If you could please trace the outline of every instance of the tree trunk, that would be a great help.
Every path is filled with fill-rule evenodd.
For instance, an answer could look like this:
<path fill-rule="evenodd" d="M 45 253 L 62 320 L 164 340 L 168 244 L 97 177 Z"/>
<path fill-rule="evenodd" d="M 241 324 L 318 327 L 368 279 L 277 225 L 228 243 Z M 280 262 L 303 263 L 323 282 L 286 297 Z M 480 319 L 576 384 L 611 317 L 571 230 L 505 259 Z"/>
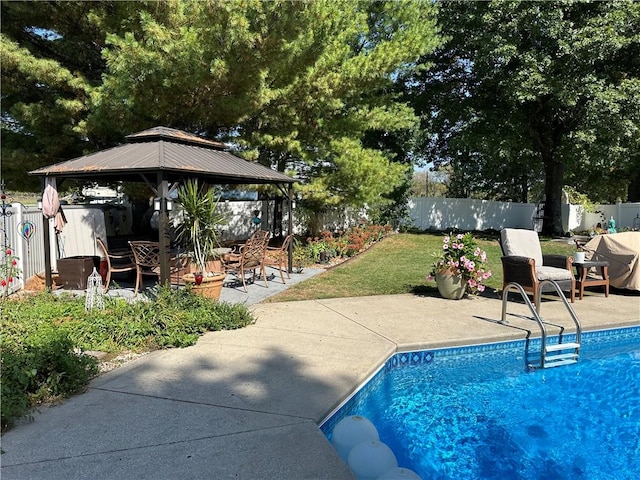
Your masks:
<path fill-rule="evenodd" d="M 542 234 L 553 236 L 559 236 L 563 234 L 561 204 L 564 173 L 565 167 L 563 163 L 551 160 L 544 161 L 545 171 L 545 204 Z"/>
<path fill-rule="evenodd" d="M 632 177 L 630 183 L 628 187 L 628 195 L 627 202 L 640 202 L 640 173 L 634 177 Z"/>

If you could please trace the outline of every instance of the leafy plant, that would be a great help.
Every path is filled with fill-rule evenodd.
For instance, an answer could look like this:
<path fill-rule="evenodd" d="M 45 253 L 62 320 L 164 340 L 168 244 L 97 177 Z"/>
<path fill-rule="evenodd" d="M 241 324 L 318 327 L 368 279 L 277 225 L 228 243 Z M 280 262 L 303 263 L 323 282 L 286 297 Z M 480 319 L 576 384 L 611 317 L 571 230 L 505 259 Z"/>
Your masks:
<path fill-rule="evenodd" d="M 20 277 L 21 271 L 18 266 L 18 257 L 15 256 L 11 248 L 6 248 L 3 253 L 3 258 L 0 264 L 0 286 L 2 291 L 2 295 L 6 296 L 8 289 L 15 280 Z"/>
<path fill-rule="evenodd" d="M 45 401 L 52 401 L 69 396 L 81 390 L 97 372 L 97 360 L 93 357 L 77 353 L 68 332 L 46 323 L 18 342 L 14 335 L 6 336 L 3 325 L 1 362 L 2 370 L 1 421 L 3 430 L 12 425 L 14 419 L 26 414 L 30 408 Z"/>
<path fill-rule="evenodd" d="M 344 232 L 340 232 L 336 234 L 327 230 L 321 232 L 319 237 L 307 238 L 307 242 L 305 246 L 298 246 L 306 251 L 299 255 L 301 259 L 305 259 L 309 263 L 319 263 L 321 254 L 325 254 L 328 259 L 335 257 L 350 257 L 357 254 L 374 243 L 380 240 L 392 230 L 389 226 L 371 225 L 360 225 L 352 228 Z"/>
<path fill-rule="evenodd" d="M 226 221 L 225 216 L 217 212 L 218 199 L 214 190 L 205 185 L 198 187 L 198 181 L 192 179 L 184 183 L 178 191 L 178 202 L 182 207 L 182 217 L 176 229 L 177 240 L 187 249 L 194 262 L 203 273 L 206 269 L 206 262 L 214 258 L 213 249 L 219 247 L 218 235 L 221 227 Z"/>

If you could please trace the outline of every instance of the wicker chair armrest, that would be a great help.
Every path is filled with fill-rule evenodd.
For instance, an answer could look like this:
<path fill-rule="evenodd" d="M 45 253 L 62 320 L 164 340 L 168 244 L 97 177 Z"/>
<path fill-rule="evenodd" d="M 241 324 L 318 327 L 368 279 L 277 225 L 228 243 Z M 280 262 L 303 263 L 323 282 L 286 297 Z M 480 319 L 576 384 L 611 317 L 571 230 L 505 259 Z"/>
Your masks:
<path fill-rule="evenodd" d="M 537 283 L 537 279 L 535 271 L 535 262 L 533 258 L 518 256 L 502 256 L 501 259 L 503 267 L 503 282 L 505 285 L 513 282 L 530 287 Z"/>
<path fill-rule="evenodd" d="M 526 265 L 535 266 L 535 261 L 533 258 L 522 256 L 502 256 L 501 259 L 504 266 L 506 264 L 516 266 L 521 268 Z"/>
<path fill-rule="evenodd" d="M 543 265 L 553 267 L 565 269 L 570 270 L 572 269 L 572 258 L 564 255 L 552 254 L 543 255 Z"/>

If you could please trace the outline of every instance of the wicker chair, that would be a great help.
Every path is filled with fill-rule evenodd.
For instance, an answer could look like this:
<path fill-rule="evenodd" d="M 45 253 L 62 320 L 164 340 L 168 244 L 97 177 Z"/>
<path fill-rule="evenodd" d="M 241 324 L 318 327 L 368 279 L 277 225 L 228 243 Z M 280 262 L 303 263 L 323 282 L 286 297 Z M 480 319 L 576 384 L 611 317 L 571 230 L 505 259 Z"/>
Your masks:
<path fill-rule="evenodd" d="M 107 263 L 107 271 L 104 288 L 104 292 L 108 291 L 112 273 L 116 273 L 127 272 L 136 270 L 136 265 L 131 251 L 123 252 L 109 252 L 106 245 L 100 238 L 96 238 L 96 241 L 99 247 L 103 252 Z"/>
<path fill-rule="evenodd" d="M 503 268 L 503 291 L 507 284 L 514 282 L 520 284 L 525 291 L 532 294 L 536 305 L 539 305 L 539 296 L 544 292 L 556 292 L 552 285 L 545 285 L 540 289 L 540 282 L 544 280 L 554 280 L 563 292 L 569 290 L 571 302 L 575 303 L 575 279 L 572 269 L 572 257 L 561 255 L 543 255 L 537 232 L 531 230 L 517 229 L 504 229 L 501 231 L 500 244 L 504 256 L 501 257 Z"/>

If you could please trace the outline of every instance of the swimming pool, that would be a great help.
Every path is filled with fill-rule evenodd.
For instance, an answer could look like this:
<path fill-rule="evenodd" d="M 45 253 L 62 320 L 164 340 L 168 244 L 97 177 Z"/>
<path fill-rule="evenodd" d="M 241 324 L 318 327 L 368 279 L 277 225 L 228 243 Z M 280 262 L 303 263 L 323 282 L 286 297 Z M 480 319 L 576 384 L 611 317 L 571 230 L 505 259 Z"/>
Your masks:
<path fill-rule="evenodd" d="M 580 360 L 577 364 L 530 372 L 525 371 L 525 341 L 520 341 L 396 354 L 352 397 L 320 426 L 329 439 L 336 423 L 347 415 L 361 415 L 372 421 L 380 435 L 380 440 L 392 448 L 400 466 L 412 469 L 424 479 L 524 479 L 543 478 L 583 480 L 606 479 L 623 480 L 640 478 L 640 327 L 583 333 Z"/>

